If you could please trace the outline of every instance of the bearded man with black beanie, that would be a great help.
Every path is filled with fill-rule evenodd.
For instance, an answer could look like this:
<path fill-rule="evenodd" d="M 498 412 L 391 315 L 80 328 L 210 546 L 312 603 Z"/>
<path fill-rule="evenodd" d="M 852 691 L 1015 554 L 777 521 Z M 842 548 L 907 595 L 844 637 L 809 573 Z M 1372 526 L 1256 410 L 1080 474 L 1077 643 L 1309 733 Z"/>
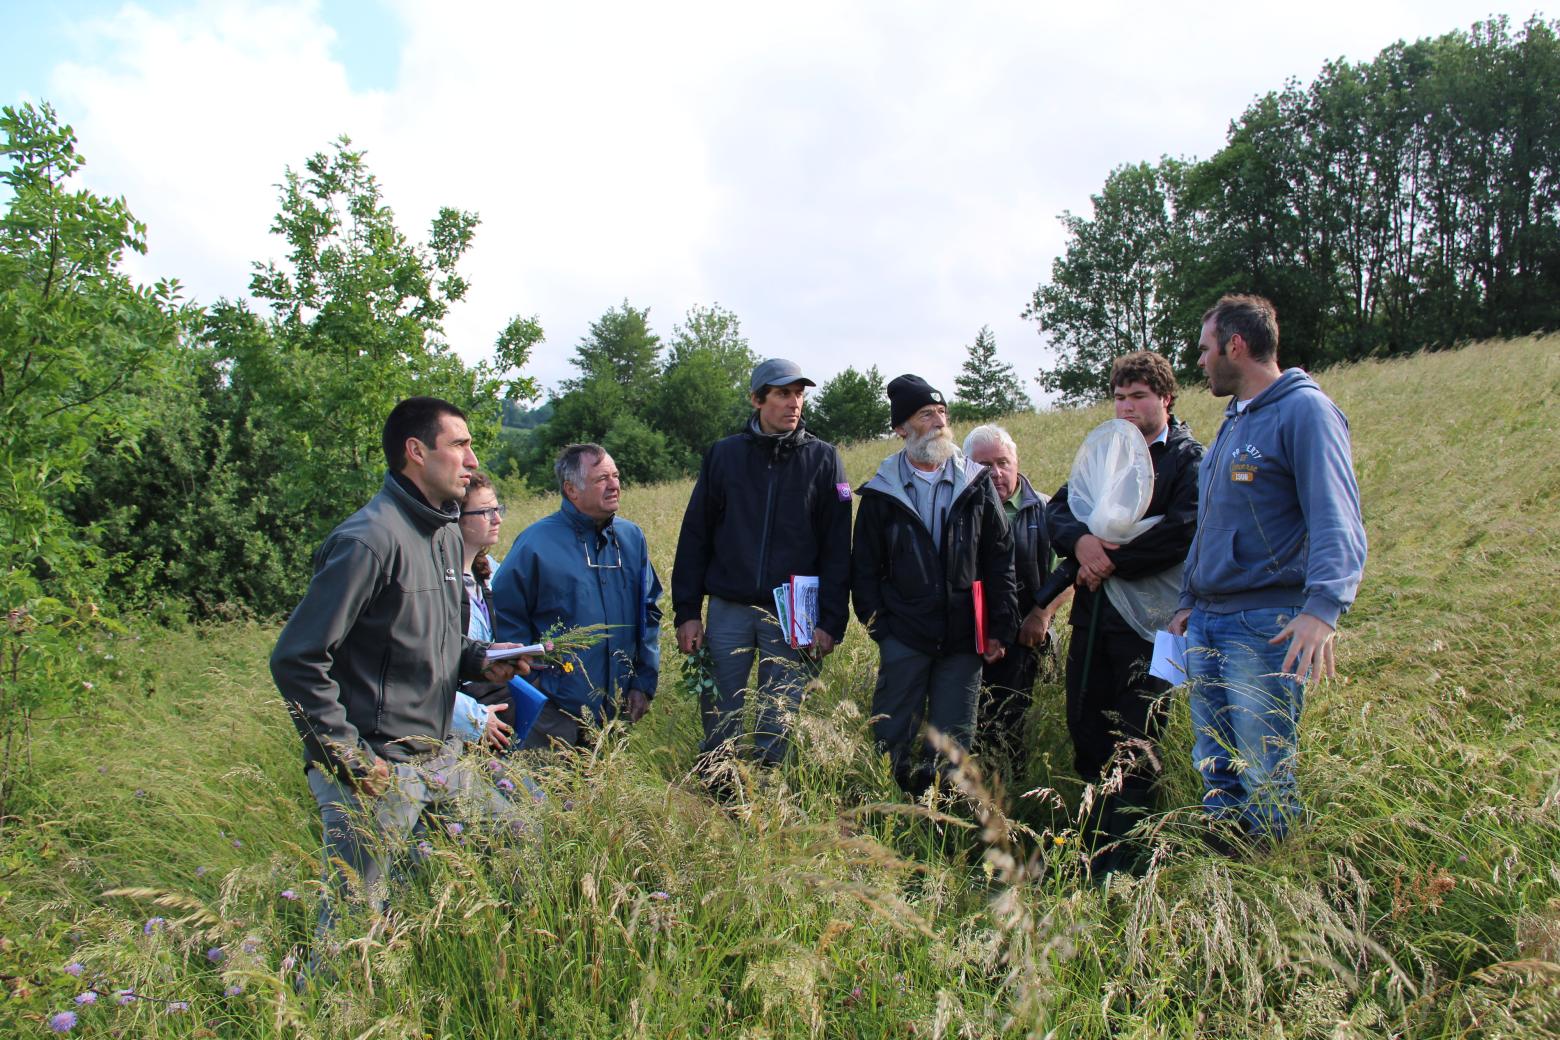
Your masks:
<path fill-rule="evenodd" d="M 983 663 L 999 661 L 1017 636 L 1018 622 L 1013 539 L 987 467 L 964 458 L 951 436 L 944 396 L 917 375 L 903 375 L 888 383 L 892 426 L 905 443 L 858 492 L 861 498 L 855 525 L 851 586 L 856 615 L 879 645 L 880 663 L 872 706 L 874 737 L 890 757 L 896 781 L 905 792 L 917 797 L 947 762 L 919 753 L 916 740 L 922 720 L 966 749 L 972 744 Z"/>

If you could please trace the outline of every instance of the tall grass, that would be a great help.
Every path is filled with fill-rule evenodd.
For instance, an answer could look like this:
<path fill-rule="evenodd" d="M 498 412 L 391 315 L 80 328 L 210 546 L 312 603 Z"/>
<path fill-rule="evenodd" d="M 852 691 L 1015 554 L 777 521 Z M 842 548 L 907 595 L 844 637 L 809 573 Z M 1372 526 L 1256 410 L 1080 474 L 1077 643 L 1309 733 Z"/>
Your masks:
<path fill-rule="evenodd" d="M 960 1036 L 1455 1037 L 1560 1035 L 1560 704 L 1554 679 L 1557 643 L 1560 339 L 1547 337 L 1333 370 L 1319 380 L 1350 416 L 1372 553 L 1364 590 L 1342 627 L 1341 677 L 1309 692 L 1299 771 L 1310 817 L 1281 848 L 1233 861 L 1208 856 L 1195 837 L 1199 790 L 1184 702 L 1172 701 L 1153 866 L 1143 879 L 1090 885 L 1074 838 L 1084 783 L 1070 772 L 1059 685 L 1041 685 L 1020 764 L 960 763 L 949 788 L 922 805 L 904 804 L 867 736 L 875 649 L 855 628 L 810 693 L 796 726 L 797 762 L 777 775 L 742 776 L 740 800 L 717 807 L 689 775 L 699 731 L 694 703 L 680 688 L 669 632 L 661 688 L 649 716 L 632 730 L 610 729 L 594 752 L 531 767 L 550 795 L 524 834 L 437 833 L 385 918 L 348 920 L 325 955 L 337 980 L 293 991 L 318 898 L 318 829 L 292 729 L 264 669 L 275 628 L 245 624 L 121 639 L 92 711 L 39 732 L 23 813 L 0 829 L 0 968 L 8 983 L 0 1020 L 5 1035 L 46 1034 L 50 1015 L 72 1008 L 80 1035 L 277 1037 Z M 1035 486 L 1054 490 L 1084 432 L 1107 414 L 1099 410 L 1020 417 L 1010 423 Z M 668 573 L 687 485 L 628 489 L 623 512 L 646 527 L 662 577 Z M 1218 402 L 1192 390 L 1177 409 L 1206 442 L 1217 427 Z M 849 476 L 861 482 L 892 445 L 870 444 L 846 452 Z M 553 501 L 513 502 L 504 542 Z"/>

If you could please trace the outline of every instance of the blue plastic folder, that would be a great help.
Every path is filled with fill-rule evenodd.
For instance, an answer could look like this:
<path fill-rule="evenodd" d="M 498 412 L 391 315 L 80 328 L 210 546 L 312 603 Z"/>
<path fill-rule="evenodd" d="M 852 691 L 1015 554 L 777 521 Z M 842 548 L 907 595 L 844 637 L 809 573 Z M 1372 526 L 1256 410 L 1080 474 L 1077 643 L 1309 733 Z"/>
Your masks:
<path fill-rule="evenodd" d="M 512 725 L 514 730 L 513 746 L 518 746 L 526 737 L 534 725 L 548 699 L 544 693 L 522 678 L 516 676 L 507 682 L 513 707 Z"/>

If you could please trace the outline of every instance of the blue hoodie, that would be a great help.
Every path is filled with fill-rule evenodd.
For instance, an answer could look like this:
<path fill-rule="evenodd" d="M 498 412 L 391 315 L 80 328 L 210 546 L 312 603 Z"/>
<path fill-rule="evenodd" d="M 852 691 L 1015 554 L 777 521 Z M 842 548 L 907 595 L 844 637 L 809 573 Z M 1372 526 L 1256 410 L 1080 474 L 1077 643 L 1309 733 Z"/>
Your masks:
<path fill-rule="evenodd" d="M 1334 626 L 1355 597 L 1366 559 L 1366 541 L 1352 461 L 1347 419 L 1302 369 L 1287 369 L 1240 412 L 1232 399 L 1223 424 L 1203 460 L 1199 480 L 1199 525 L 1186 561 L 1180 606 L 1221 614 L 1256 608 L 1295 607 Z"/>

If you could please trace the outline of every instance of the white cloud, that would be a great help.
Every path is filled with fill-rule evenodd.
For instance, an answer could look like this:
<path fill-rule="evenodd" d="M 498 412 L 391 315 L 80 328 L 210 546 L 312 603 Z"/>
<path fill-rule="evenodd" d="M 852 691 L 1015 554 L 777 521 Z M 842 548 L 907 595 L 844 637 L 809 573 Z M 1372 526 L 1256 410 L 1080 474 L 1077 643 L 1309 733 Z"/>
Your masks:
<path fill-rule="evenodd" d="M 1228 5 L 796 3 L 765 9 L 739 4 L 429 4 L 400 0 L 402 51 L 382 56 L 397 72 L 390 92 L 357 90 L 333 54 L 334 32 L 314 2 L 283 0 L 262 5 L 211 0 L 163 17 L 131 5 L 82 29 L 83 54 L 58 65 L 48 94 L 79 131 L 93 188 L 125 196 L 150 229 L 152 252 L 136 270 L 180 277 L 201 301 L 244 293 L 251 261 L 281 255 L 282 243 L 268 232 L 281 174 L 346 131 L 366 151 L 405 232 L 420 237 L 441 204 L 477 210 L 484 220 L 465 266 L 474 290 L 447 322 L 451 338 L 467 357 L 480 357 L 512 313 L 539 313 L 550 337 L 535 373 L 555 385 L 588 322 L 622 299 L 650 307 L 663 335 L 691 304 L 717 301 L 737 311 L 759 352 L 786 353 L 826 377 L 849 364 L 919 372 L 950 389 L 966 343 L 989 322 L 1003 354 L 1029 377 L 1041 360 L 1039 337 L 1017 316 L 1064 241 L 1055 217 L 1064 209 L 1082 212 L 1112 166 L 1171 154 L 1207 156 L 1250 98 L 1296 76 L 1308 81 L 1328 56 L 1364 60 L 1395 39 L 1465 28 L 1483 9 L 1467 3 L 1324 4 L 1229 14 Z"/>

